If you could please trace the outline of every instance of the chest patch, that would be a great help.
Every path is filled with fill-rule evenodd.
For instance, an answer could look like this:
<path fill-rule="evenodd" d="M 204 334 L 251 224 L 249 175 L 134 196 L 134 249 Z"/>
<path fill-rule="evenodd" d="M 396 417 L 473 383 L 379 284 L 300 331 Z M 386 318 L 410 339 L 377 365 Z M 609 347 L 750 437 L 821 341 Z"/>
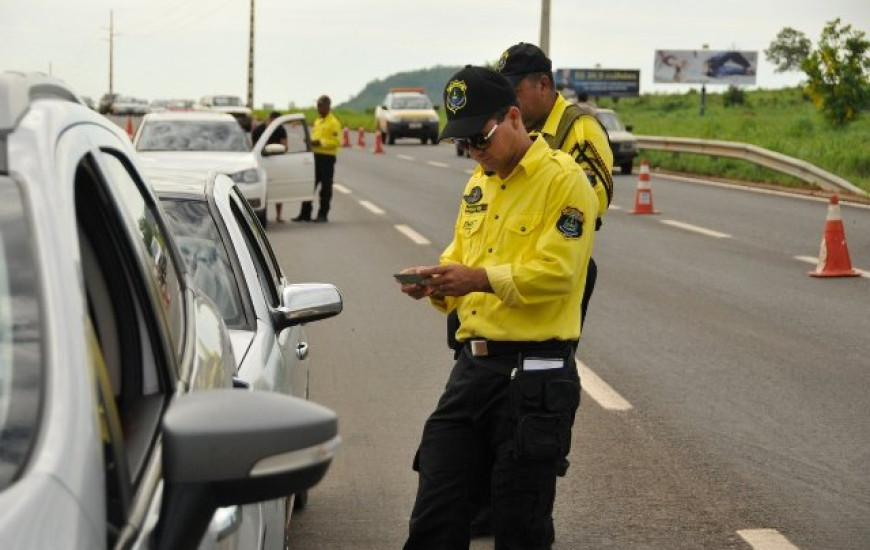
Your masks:
<path fill-rule="evenodd" d="M 579 239 L 582 235 L 584 216 L 580 210 L 570 206 L 563 209 L 556 225 L 556 229 L 567 239 Z"/>
<path fill-rule="evenodd" d="M 488 208 L 488 204 L 484 203 L 485 204 L 466 204 L 464 211 L 467 214 L 477 214 L 481 213 L 486 212 Z"/>

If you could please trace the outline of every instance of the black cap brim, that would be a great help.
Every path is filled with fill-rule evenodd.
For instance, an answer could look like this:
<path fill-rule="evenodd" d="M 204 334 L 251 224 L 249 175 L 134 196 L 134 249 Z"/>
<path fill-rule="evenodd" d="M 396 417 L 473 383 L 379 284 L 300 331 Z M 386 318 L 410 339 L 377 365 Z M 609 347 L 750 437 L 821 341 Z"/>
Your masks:
<path fill-rule="evenodd" d="M 446 124 L 440 135 L 439 140 L 454 138 L 462 138 L 471 136 L 476 134 L 480 134 L 483 127 L 492 115 L 488 114 L 481 115 L 451 120 L 449 120 Z"/>

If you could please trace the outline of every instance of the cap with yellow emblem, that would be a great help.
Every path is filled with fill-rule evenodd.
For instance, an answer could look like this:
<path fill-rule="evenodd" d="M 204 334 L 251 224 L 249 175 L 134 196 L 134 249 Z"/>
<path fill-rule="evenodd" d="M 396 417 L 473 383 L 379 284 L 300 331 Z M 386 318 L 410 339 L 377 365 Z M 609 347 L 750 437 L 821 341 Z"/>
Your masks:
<path fill-rule="evenodd" d="M 468 65 L 449 79 L 444 91 L 444 102 L 447 120 L 439 139 L 468 137 L 480 133 L 487 120 L 495 113 L 503 108 L 518 104 L 513 86 L 502 75 L 488 68 Z"/>

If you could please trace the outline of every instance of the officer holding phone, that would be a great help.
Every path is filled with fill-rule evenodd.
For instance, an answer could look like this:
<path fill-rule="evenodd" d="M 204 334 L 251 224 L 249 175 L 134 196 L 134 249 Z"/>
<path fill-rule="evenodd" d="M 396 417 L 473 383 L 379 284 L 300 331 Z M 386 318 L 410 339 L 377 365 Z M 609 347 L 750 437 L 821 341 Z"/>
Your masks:
<path fill-rule="evenodd" d="M 567 451 L 581 391 L 571 343 L 580 337 L 580 306 L 594 237 L 598 200 L 583 172 L 568 154 L 550 149 L 542 138 L 532 140 L 524 127 L 513 86 L 503 76 L 487 68 L 467 66 L 450 78 L 443 95 L 448 120 L 440 139 L 451 139 L 480 164 L 466 184 L 453 238 L 435 266 L 419 266 L 402 271 L 422 276 L 423 280 L 401 282 L 401 290 L 414 299 L 426 298 L 443 313 L 456 310 L 462 323 L 456 335 L 463 345 L 438 404 L 426 423 L 413 467 L 421 474 L 405 549 L 469 548 L 471 520 L 485 495 L 491 495 L 496 549 L 550 549 L 554 537 L 552 513 L 557 473 Z"/>

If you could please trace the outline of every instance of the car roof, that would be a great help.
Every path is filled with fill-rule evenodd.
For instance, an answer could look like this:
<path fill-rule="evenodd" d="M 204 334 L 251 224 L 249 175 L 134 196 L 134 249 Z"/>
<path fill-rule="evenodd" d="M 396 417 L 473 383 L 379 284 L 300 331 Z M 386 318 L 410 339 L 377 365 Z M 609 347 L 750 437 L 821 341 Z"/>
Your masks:
<path fill-rule="evenodd" d="M 236 123 L 236 119 L 230 114 L 210 111 L 169 111 L 171 112 L 149 113 L 144 118 L 150 121 L 167 121 L 182 120 L 205 121 L 227 121 Z"/>
<path fill-rule="evenodd" d="M 4 101 L 0 102 L 0 131 L 9 131 L 15 128 L 20 120 L 29 108 L 32 101 L 41 98 L 49 98 L 60 99 L 83 105 L 82 101 L 60 81 L 54 77 L 40 73 L 28 73 L 8 71 L 0 74 L 0 96 Z"/>
<path fill-rule="evenodd" d="M 204 200 L 210 181 L 216 177 L 217 173 L 185 170 L 158 166 L 146 167 L 142 170 L 157 195 L 162 197 L 167 196 L 184 197 L 184 198 Z"/>

